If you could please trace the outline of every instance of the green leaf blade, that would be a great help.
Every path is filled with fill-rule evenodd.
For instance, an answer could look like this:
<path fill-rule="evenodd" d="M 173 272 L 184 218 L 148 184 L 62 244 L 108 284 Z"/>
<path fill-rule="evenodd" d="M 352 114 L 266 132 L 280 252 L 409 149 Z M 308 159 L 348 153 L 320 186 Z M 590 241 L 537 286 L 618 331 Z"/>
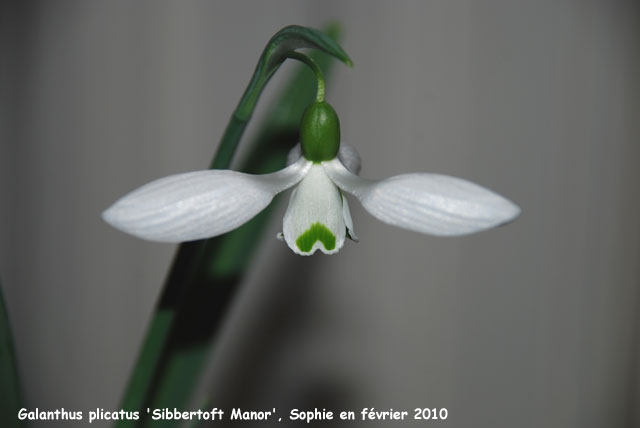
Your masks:
<path fill-rule="evenodd" d="M 2 285 L 0 282 L 0 398 L 0 426 L 8 428 L 13 428 L 22 427 L 23 423 L 18 418 L 18 412 L 22 408 L 18 374 L 8 313 L 2 291 Z"/>
<path fill-rule="evenodd" d="M 122 408 L 129 411 L 140 411 L 140 421 L 117 421 L 115 427 L 156 426 L 146 415 L 146 408 L 181 407 L 185 406 L 211 351 L 215 348 L 215 340 L 227 310 L 243 277 L 271 215 L 278 198 L 269 207 L 245 225 L 227 234 L 212 239 L 181 244 L 175 257 L 158 305 L 123 399 Z M 276 102 L 268 109 L 270 113 L 259 129 L 256 137 L 250 144 L 249 156 L 242 162 L 241 171 L 257 174 L 272 172 L 284 166 L 290 149 L 298 142 L 298 126 L 304 109 L 315 97 L 315 81 L 313 73 L 302 67 L 291 79 Z M 301 31 L 301 27 L 285 27 L 285 37 L 278 43 L 294 43 L 288 46 L 310 47 L 321 46 L 311 54 L 327 76 L 332 57 L 351 62 L 335 41 L 327 42 L 326 37 L 337 39 L 340 27 L 333 25 L 327 29 L 328 36 L 317 37 L 317 30 Z M 248 120 L 239 119 L 234 113 L 212 163 L 211 168 L 228 168 L 239 140 L 242 136 Z M 174 421 L 161 426 L 176 426 Z M 280 50 L 270 55 L 282 55 Z"/>

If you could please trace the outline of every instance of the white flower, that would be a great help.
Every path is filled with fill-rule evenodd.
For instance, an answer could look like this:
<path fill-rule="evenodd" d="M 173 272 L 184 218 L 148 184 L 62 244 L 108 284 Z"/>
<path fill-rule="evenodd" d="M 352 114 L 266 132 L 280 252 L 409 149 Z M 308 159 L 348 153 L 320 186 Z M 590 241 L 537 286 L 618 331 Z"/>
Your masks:
<path fill-rule="evenodd" d="M 357 241 L 344 192 L 354 195 L 369 213 L 383 222 L 417 232 L 443 236 L 465 235 L 498 226 L 513 220 L 521 212 L 515 204 L 490 190 L 459 178 L 435 174 L 417 173 L 401 175 L 378 181 L 359 178 L 360 160 L 353 148 L 341 144 L 337 157 L 330 160 L 313 162 L 303 157 L 299 146 L 290 153 L 289 166 L 277 172 L 263 175 L 253 175 L 227 170 L 207 170 L 175 175 L 154 181 L 126 195 L 103 213 L 104 220 L 118 229 L 144 239 L 163 242 L 181 242 L 213 237 L 235 229 L 249 220 L 265 208 L 277 194 L 289 188 L 294 187 L 283 221 L 283 232 L 281 236 L 296 254 L 311 255 L 318 249 L 327 254 L 337 253 L 342 247 L 347 236 Z"/>

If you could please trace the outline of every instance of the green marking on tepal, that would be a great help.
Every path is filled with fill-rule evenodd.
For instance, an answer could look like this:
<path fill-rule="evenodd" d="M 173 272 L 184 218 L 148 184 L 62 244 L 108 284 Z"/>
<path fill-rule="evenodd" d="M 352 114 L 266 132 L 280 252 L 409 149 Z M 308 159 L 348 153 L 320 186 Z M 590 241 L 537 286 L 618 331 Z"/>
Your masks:
<path fill-rule="evenodd" d="M 325 246 L 323 247 L 328 251 L 335 249 L 336 240 L 335 236 L 327 227 L 320 223 L 316 222 L 296 239 L 296 244 L 302 252 L 309 252 L 316 241 L 320 241 Z"/>

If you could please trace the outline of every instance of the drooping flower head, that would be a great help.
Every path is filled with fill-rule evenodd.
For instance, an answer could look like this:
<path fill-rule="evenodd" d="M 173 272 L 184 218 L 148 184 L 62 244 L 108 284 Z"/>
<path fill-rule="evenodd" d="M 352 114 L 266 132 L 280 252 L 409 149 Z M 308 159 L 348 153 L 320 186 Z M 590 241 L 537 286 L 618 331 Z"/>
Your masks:
<path fill-rule="evenodd" d="M 271 174 L 253 175 L 227 170 L 207 170 L 169 176 L 144 185 L 120 199 L 103 213 L 104 220 L 116 228 L 143 239 L 162 242 L 182 242 L 218 236 L 241 226 L 267 207 L 276 194 L 293 187 L 288 207 L 284 215 L 282 233 L 278 235 L 297 254 L 310 255 L 319 250 L 326 254 L 336 253 L 343 247 L 346 237 L 357 241 L 345 193 L 354 196 L 370 214 L 383 222 L 406 229 L 431 235 L 450 236 L 469 234 L 498 226 L 513 220 L 521 212 L 514 203 L 492 191 L 463 179 L 436 174 L 416 173 L 400 175 L 378 181 L 359 178 L 360 159 L 354 148 L 340 144 L 340 124 L 336 112 L 324 99 L 324 82 L 315 66 L 318 82 L 318 97 L 303 113 L 300 131 L 300 144 L 291 151 L 287 168 Z M 312 65 L 299 54 L 294 57 Z"/>

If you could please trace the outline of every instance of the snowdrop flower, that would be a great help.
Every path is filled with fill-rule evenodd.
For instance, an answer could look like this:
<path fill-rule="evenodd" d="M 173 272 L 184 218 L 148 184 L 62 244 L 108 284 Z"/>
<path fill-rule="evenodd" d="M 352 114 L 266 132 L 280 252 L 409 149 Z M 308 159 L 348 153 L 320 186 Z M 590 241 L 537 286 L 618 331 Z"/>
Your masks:
<path fill-rule="evenodd" d="M 239 227 L 267 207 L 275 195 L 289 188 L 293 189 L 283 221 L 283 232 L 279 235 L 296 254 L 310 255 L 319 250 L 326 254 L 336 253 L 343 247 L 346 237 L 357 241 L 345 193 L 354 196 L 370 214 L 385 223 L 421 233 L 443 236 L 465 235 L 502 225 L 516 218 L 520 211 L 515 204 L 492 191 L 463 179 L 436 174 L 416 173 L 401 175 L 378 181 L 359 178 L 360 158 L 352 147 L 340 145 L 339 120 L 333 108 L 324 101 L 317 101 L 309 106 L 303 115 L 300 133 L 301 144 L 290 153 L 289 166 L 277 172 L 263 175 L 253 175 L 227 170 L 207 170 L 174 175 L 154 181 L 126 195 L 103 213 L 104 220 L 118 229 L 143 239 L 174 243 L 218 236 Z"/>

